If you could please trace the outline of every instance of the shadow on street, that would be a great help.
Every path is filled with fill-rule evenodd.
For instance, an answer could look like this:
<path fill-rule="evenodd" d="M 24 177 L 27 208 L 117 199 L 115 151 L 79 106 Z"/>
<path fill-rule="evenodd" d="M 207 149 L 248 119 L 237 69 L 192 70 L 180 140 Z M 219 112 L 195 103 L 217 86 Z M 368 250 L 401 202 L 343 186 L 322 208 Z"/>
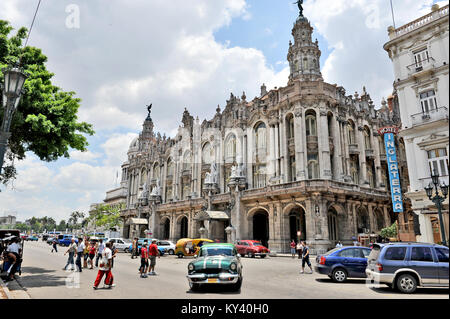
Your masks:
<path fill-rule="evenodd" d="M 212 293 L 228 295 L 239 295 L 241 292 L 241 290 L 236 291 L 231 288 L 233 287 L 221 285 L 213 286 L 215 285 L 205 285 L 207 286 L 202 286 L 195 291 L 189 290 L 185 291 L 189 294 L 197 294 Z"/>
<path fill-rule="evenodd" d="M 19 280 L 20 285 L 26 290 L 27 288 L 42 287 L 47 287 L 66 286 L 66 280 L 67 276 L 59 276 L 51 274 L 55 272 L 55 270 L 51 270 L 37 267 L 23 267 L 22 271 L 22 275 Z"/>
<path fill-rule="evenodd" d="M 416 294 L 437 295 L 447 294 L 447 296 L 449 292 L 448 288 L 421 288 L 419 287 L 413 295 Z M 386 286 L 387 287 L 370 287 L 371 290 L 377 293 L 387 293 L 394 294 L 400 296 L 408 296 L 408 294 L 405 294 Z"/>

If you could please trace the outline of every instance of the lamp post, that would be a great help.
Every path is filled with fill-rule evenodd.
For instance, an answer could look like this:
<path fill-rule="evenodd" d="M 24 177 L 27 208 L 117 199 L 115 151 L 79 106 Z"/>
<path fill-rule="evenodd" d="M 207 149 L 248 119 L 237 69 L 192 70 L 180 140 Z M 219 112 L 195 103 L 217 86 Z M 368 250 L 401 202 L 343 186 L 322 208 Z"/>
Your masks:
<path fill-rule="evenodd" d="M 441 186 L 439 179 L 439 175 L 434 170 L 431 177 L 433 182 L 429 184 L 428 187 L 425 187 L 425 190 L 428 197 L 437 206 L 440 226 L 443 245 L 447 245 L 444 224 L 441 210 L 442 208 L 442 204 L 445 200 L 448 194 L 449 187 L 444 182 Z M 433 197 L 433 185 L 434 184 L 435 194 Z M 439 194 L 438 185 L 442 195 Z"/>
<path fill-rule="evenodd" d="M 18 66 L 2 69 L 4 76 L 4 82 L 2 86 L 3 114 L 3 118 L 0 130 L 0 175 L 2 169 L 7 146 L 8 140 L 11 135 L 9 131 L 13 115 L 19 103 L 21 94 L 23 93 L 23 86 L 27 77 Z"/>

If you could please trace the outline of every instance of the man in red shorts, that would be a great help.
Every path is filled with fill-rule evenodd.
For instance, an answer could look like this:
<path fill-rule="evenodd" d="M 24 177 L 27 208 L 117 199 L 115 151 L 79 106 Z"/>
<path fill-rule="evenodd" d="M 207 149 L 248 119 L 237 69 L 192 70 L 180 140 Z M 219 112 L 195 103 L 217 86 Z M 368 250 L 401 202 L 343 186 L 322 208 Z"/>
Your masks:
<path fill-rule="evenodd" d="M 106 288 L 111 288 L 115 286 L 113 283 L 113 276 L 111 272 L 112 254 L 111 247 L 111 243 L 109 242 L 107 243 L 106 244 L 106 248 L 102 251 L 101 262 L 100 260 L 99 270 L 93 288 L 96 290 L 102 279 L 104 274 L 106 274 L 105 282 L 103 283 L 108 287 Z"/>

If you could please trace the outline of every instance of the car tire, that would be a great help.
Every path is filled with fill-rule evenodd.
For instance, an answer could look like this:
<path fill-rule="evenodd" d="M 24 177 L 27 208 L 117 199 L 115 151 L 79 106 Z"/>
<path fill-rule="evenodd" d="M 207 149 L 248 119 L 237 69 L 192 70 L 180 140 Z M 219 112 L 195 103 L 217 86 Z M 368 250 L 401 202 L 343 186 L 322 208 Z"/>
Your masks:
<path fill-rule="evenodd" d="M 184 258 L 183 253 L 180 252 L 177 254 L 178 258 L 183 258 L 183 256 Z"/>
<path fill-rule="evenodd" d="M 415 277 L 409 274 L 402 274 L 397 278 L 396 282 L 396 286 L 399 291 L 403 293 L 410 294 L 415 292 L 417 288 L 417 281 Z"/>
<path fill-rule="evenodd" d="M 253 253 L 249 252 L 248 253 L 248 257 L 251 258 L 255 258 L 255 255 Z"/>
<path fill-rule="evenodd" d="M 266 257 L 266 255 L 262 255 L 259 257 L 264 258 Z"/>
<path fill-rule="evenodd" d="M 191 281 L 189 284 L 191 292 L 192 291 L 198 291 L 200 287 L 200 285 L 195 283 L 191 283 Z"/>
<path fill-rule="evenodd" d="M 129 249 L 127 248 L 125 248 L 124 251 L 125 253 L 129 253 Z"/>
<path fill-rule="evenodd" d="M 169 255 L 174 255 L 174 250 L 172 249 L 171 248 L 168 252 Z"/>
<path fill-rule="evenodd" d="M 240 277 L 237 282 L 234 285 L 233 283 L 233 287 L 232 287 L 234 291 L 239 291 L 241 288 L 242 284 L 242 280 Z"/>
<path fill-rule="evenodd" d="M 342 268 L 337 268 L 333 270 L 332 275 L 332 279 L 334 282 L 341 283 L 345 282 L 347 279 L 347 275 L 348 277 L 346 270 Z"/>

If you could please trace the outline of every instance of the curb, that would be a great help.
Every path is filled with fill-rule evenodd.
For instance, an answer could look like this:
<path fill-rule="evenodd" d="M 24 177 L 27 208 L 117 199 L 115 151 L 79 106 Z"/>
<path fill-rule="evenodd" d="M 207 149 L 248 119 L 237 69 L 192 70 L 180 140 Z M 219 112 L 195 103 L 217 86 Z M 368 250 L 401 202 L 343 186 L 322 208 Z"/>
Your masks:
<path fill-rule="evenodd" d="M 26 291 L 21 284 L 19 279 L 14 279 L 14 280 L 7 283 L 5 283 L 1 278 L 0 280 L 0 290 L 6 295 L 7 299 L 31 299 L 31 297 Z M 10 290 L 9 287 L 10 285 L 18 287 L 17 288 L 17 289 Z"/>
<path fill-rule="evenodd" d="M 0 299 L 14 299 L 9 290 L 9 289 L 5 283 L 1 278 L 0 281 Z M 3 298 L 3 294 L 6 295 L 6 298 Z"/>

